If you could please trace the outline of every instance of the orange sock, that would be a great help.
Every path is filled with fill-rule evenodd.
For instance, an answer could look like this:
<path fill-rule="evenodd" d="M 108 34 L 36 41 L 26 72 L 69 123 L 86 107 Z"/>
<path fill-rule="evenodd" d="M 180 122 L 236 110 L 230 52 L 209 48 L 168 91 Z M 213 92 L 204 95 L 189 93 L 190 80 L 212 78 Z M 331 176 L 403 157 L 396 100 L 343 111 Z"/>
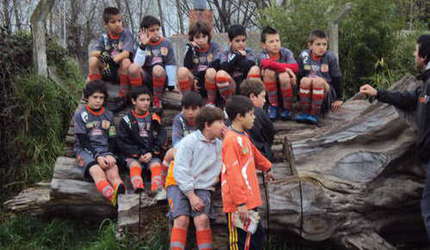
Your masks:
<path fill-rule="evenodd" d="M 248 74 L 247 78 L 249 79 L 253 78 L 254 79 L 261 79 L 261 75 L 259 74 Z"/>
<path fill-rule="evenodd" d="M 185 229 L 174 227 L 172 229 L 170 241 L 170 250 L 181 250 L 185 249 L 187 238 L 187 230 Z"/>
<path fill-rule="evenodd" d="M 114 190 L 113 188 L 107 180 L 102 180 L 96 183 L 97 190 L 103 195 L 103 196 L 109 200 L 111 200 L 114 192 Z"/>
<path fill-rule="evenodd" d="M 130 179 L 134 190 L 139 189 L 143 189 L 144 187 L 144 185 L 142 177 L 142 170 L 140 166 L 136 165 L 132 165 L 130 168 Z"/>
<path fill-rule="evenodd" d="M 198 248 L 200 250 L 209 250 L 213 249 L 212 242 L 212 233 L 211 229 L 204 229 L 206 230 L 202 230 L 196 231 L 196 237 Z"/>
<path fill-rule="evenodd" d="M 160 163 L 156 163 L 150 166 L 152 167 L 150 169 L 151 173 L 151 191 L 157 191 L 162 185 L 161 178 L 162 180 L 162 167 Z"/>
<path fill-rule="evenodd" d="M 134 78 L 129 77 L 129 81 L 131 86 L 134 87 L 138 87 L 142 85 L 142 79 L 139 75 L 138 77 L 134 77 Z"/>
<path fill-rule="evenodd" d="M 88 77 L 90 81 L 97 80 L 101 80 L 102 78 L 101 74 L 89 74 Z"/>

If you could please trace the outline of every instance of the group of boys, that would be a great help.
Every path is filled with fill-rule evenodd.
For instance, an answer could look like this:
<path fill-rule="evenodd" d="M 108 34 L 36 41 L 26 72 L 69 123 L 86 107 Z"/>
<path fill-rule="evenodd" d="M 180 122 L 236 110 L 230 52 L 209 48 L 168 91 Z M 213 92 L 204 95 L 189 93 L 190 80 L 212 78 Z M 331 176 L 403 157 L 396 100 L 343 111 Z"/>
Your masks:
<path fill-rule="evenodd" d="M 103 17 L 107 33 L 102 35 L 94 51 L 90 53 L 88 82 L 83 92 L 88 104 L 76 112 L 74 117 L 76 140 L 75 152 L 85 178 L 93 181 L 102 195 L 116 205 L 118 194 L 127 192 L 119 174 L 119 165 L 128 169 L 132 186 L 136 194 L 145 190 L 142 171 L 151 171 L 151 190 L 160 200 L 167 196 L 170 208 L 169 217 L 173 223 L 171 234 L 171 249 L 185 249 L 189 221 L 192 216 L 196 231 L 198 249 L 212 249 L 212 235 L 210 227 L 210 218 L 212 214 L 212 193 L 220 177 L 224 212 L 228 215 L 229 249 L 264 249 L 264 231 L 258 219 L 257 208 L 262 205 L 256 171 L 260 170 L 271 180 L 272 143 L 275 132 L 272 121 L 278 118 L 291 119 L 294 110 L 295 92 L 299 92 L 301 113 L 295 116 L 295 120 L 317 124 L 321 110 L 337 110 L 342 103 L 341 76 L 336 57 L 327 50 L 327 38 L 322 31 L 313 31 L 310 36 L 309 49 L 302 52 L 298 64 L 289 48 L 281 48 L 280 35 L 275 29 L 267 27 L 262 31 L 261 38 L 263 50 L 257 57 L 246 45 L 246 29 L 240 25 L 233 25 L 227 30 L 231 48 L 223 52 L 212 39 L 209 25 L 201 21 L 191 25 L 184 60 L 184 66 L 176 70 L 175 56 L 170 42 L 160 35 L 160 21 L 152 16 L 146 16 L 142 19 L 139 36 L 139 45 L 136 51 L 131 33 L 123 28 L 121 16 L 118 9 L 109 7 L 104 10 Z M 160 109 L 162 94 L 166 86 L 170 89 L 177 87 L 182 93 L 182 112 L 174 118 L 172 129 L 173 148 L 163 152 L 167 137 L 159 115 L 151 111 L 151 104 Z M 118 80 L 120 84 L 119 96 L 124 104 L 129 96 L 134 107 L 122 117 L 116 129 L 113 123 L 113 114 L 102 106 L 108 95 L 104 80 Z M 269 102 L 267 113 L 264 109 L 267 92 Z M 225 127 L 225 112 L 228 116 L 230 128 Z M 224 111 L 215 106 L 225 107 Z M 300 85 L 295 84 L 300 77 Z"/>

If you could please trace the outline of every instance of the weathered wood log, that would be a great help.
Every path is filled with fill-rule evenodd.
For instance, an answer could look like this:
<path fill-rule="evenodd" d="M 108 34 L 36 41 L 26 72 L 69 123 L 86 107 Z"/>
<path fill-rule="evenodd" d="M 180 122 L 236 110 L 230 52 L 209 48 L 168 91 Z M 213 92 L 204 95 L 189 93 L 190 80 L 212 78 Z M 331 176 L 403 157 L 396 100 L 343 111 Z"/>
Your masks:
<path fill-rule="evenodd" d="M 406 245 L 416 242 L 424 242 L 425 235 L 419 209 L 419 201 L 422 190 L 424 174 L 414 157 L 414 149 L 415 133 L 413 129 L 411 115 L 405 115 L 391 106 L 376 102 L 371 104 L 364 100 L 349 100 L 343 106 L 340 112 L 330 114 L 322 120 L 322 126 L 318 127 L 290 122 L 278 122 L 274 125 L 278 130 L 275 146 L 279 160 L 286 160 L 274 165 L 274 173 L 277 180 L 267 185 L 270 196 L 270 231 L 282 234 L 294 233 L 307 240 L 316 241 L 330 240 L 347 249 L 393 249 L 400 244 Z M 53 204 L 57 204 L 56 214 L 61 214 L 62 209 L 67 208 L 68 215 L 93 216 L 97 213 L 106 216 L 115 216 L 116 212 L 109 208 L 108 203 L 95 191 L 94 184 L 83 182 L 80 178 L 73 159 L 59 158 L 56 165 L 48 202 L 40 205 L 39 211 L 45 210 Z M 120 230 L 138 233 L 147 232 L 152 227 L 147 216 L 141 216 L 139 225 L 139 202 L 138 195 L 120 196 L 118 215 Z M 218 247 L 222 249 L 225 245 L 225 216 L 222 212 L 220 196 L 217 192 L 214 205 L 217 215 L 213 225 Z M 156 211 L 165 211 L 167 205 L 158 203 L 146 195 L 142 195 L 140 206 L 145 215 L 154 215 Z M 23 203 L 31 201 L 27 192 L 6 203 L 6 208 L 15 211 L 23 211 Z M 417 83 L 413 77 L 405 77 L 393 87 L 399 89 L 413 89 Z M 278 144 L 284 141 L 286 134 L 290 142 L 295 161 L 290 158 L 286 159 L 288 147 Z M 71 209 L 82 205 L 87 209 L 84 214 L 80 209 Z M 34 193 L 33 201 L 37 201 L 38 192 Z M 265 205 L 261 214 L 265 216 Z"/>

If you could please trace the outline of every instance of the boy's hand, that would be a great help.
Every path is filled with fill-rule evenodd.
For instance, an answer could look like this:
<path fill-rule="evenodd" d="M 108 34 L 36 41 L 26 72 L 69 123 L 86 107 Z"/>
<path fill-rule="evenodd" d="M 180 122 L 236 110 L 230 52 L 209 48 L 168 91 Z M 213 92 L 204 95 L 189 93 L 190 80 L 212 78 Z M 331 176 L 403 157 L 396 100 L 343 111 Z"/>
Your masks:
<path fill-rule="evenodd" d="M 145 154 L 140 156 L 139 161 L 144 162 L 142 163 L 146 163 L 150 162 L 151 158 L 152 160 L 152 155 L 151 153 L 147 153 Z"/>
<path fill-rule="evenodd" d="M 339 111 L 343 103 L 343 101 L 341 100 L 337 100 L 331 104 L 331 109 L 334 113 L 335 112 Z"/>
<path fill-rule="evenodd" d="M 273 175 L 271 170 L 264 172 L 265 177 L 265 181 L 267 182 L 275 180 L 274 176 Z"/>
<path fill-rule="evenodd" d="M 139 32 L 139 39 L 141 43 L 141 44 L 146 45 L 148 44 L 150 39 L 149 38 L 146 32 L 146 31 L 143 30 Z"/>
<path fill-rule="evenodd" d="M 246 206 L 247 205 L 244 205 L 237 207 L 238 213 L 239 211 L 239 216 L 242 221 L 247 221 L 247 220 L 249 216 L 249 212 Z"/>
<path fill-rule="evenodd" d="M 116 163 L 116 159 L 111 155 L 107 155 L 104 157 L 107 163 L 109 168 L 114 167 Z"/>
<path fill-rule="evenodd" d="M 190 43 L 192 47 L 199 49 L 200 47 L 195 41 L 191 41 Z"/>
<path fill-rule="evenodd" d="M 99 155 L 96 159 L 96 160 L 98 164 L 103 170 L 107 170 L 109 167 L 108 163 L 105 158 L 106 157 L 100 156 Z"/>
<path fill-rule="evenodd" d="M 376 96 L 377 94 L 377 90 L 368 84 L 366 84 L 360 87 L 360 93 L 363 94 L 370 96 Z"/>
<path fill-rule="evenodd" d="M 246 56 L 247 54 L 245 50 L 237 50 L 238 53 L 243 56 Z"/>
<path fill-rule="evenodd" d="M 287 72 L 291 79 L 291 84 L 295 85 L 297 83 L 297 79 L 295 74 L 291 69 L 287 68 L 286 67 L 286 72 Z"/>
<path fill-rule="evenodd" d="M 192 191 L 193 192 L 189 192 L 187 195 L 190 202 L 191 207 L 193 210 L 198 212 L 203 210 L 205 206 L 203 201 Z"/>

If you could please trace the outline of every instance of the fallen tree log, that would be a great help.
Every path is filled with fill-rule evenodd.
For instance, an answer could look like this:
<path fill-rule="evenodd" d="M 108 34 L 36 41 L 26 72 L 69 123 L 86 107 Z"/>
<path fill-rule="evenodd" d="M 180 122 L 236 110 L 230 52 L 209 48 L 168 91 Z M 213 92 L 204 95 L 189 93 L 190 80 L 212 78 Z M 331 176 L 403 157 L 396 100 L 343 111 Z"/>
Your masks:
<path fill-rule="evenodd" d="M 270 196 L 270 225 L 271 231 L 279 234 L 294 233 L 307 240 L 316 242 L 330 240 L 347 249 L 394 249 L 402 244 L 408 246 L 415 242 L 425 242 L 425 231 L 420 217 L 419 202 L 423 185 L 424 171 L 416 161 L 414 150 L 415 135 L 412 116 L 404 114 L 391 106 L 376 102 L 371 104 L 364 100 L 351 99 L 344 104 L 340 112 L 330 114 L 322 120 L 322 126 L 318 127 L 290 122 L 276 122 L 277 133 L 274 148 L 279 162 L 274 165 L 274 173 L 277 180 L 267 185 Z M 76 171 L 74 160 L 69 158 L 59 158 L 56 164 L 48 200 L 43 206 L 45 210 L 52 205 L 58 209 L 49 209 L 59 215 L 66 207 L 68 215 L 89 216 L 99 215 L 113 217 L 118 213 L 119 230 L 137 233 L 150 232 L 151 219 L 139 217 L 139 211 L 151 216 L 156 211 L 165 211 L 167 205 L 158 203 L 144 194 L 140 202 L 137 195 L 121 195 L 118 211 L 114 211 L 104 199 L 96 192 L 93 184 L 82 181 Z M 219 248 L 226 247 L 225 216 L 222 212 L 221 202 L 219 192 L 214 203 L 217 214 L 214 224 L 214 234 Z M 409 75 L 393 86 L 397 89 L 414 89 L 418 83 Z M 4 205 L 12 211 L 25 211 L 19 195 L 15 200 L 9 201 Z M 287 144 L 281 145 L 287 135 L 291 146 L 291 153 Z M 26 203 L 31 201 L 27 192 Z M 295 162 L 290 156 L 287 160 L 287 155 L 294 155 Z M 87 209 L 83 214 L 80 205 Z M 265 206 L 260 214 L 265 215 Z"/>

